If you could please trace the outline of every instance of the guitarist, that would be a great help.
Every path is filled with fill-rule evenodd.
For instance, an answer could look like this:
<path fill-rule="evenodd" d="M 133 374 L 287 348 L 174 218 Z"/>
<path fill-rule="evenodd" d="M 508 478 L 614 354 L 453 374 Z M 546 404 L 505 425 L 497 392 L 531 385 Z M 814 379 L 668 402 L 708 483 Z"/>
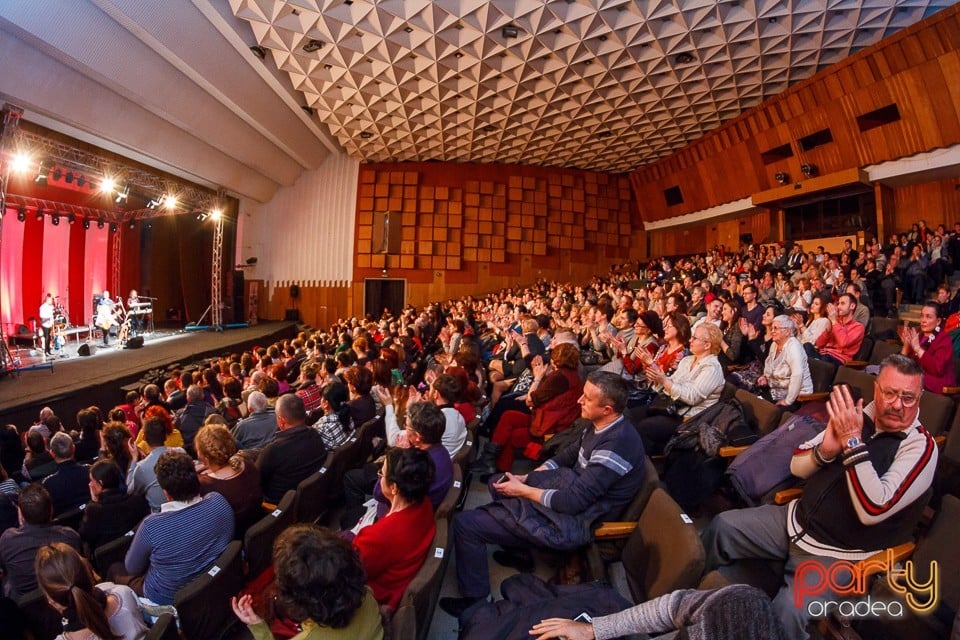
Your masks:
<path fill-rule="evenodd" d="M 118 322 L 115 311 L 116 304 L 110 297 L 109 291 L 105 290 L 102 295 L 98 303 L 95 324 L 102 330 L 104 347 L 109 345 L 109 334 L 112 327 L 118 326 Z"/>

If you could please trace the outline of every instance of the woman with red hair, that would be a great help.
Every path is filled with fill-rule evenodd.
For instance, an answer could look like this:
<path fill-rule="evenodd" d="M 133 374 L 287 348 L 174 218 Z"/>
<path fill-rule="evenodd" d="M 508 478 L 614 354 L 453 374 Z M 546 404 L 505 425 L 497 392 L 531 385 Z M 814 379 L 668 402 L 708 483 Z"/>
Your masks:
<path fill-rule="evenodd" d="M 153 405 L 145 411 L 142 418 L 144 423 L 151 418 L 157 417 L 163 421 L 165 427 L 166 437 L 164 444 L 167 447 L 184 447 L 184 441 L 180 432 L 176 427 L 173 417 L 163 406 L 157 405 Z M 145 432 L 142 428 L 138 434 L 135 443 L 137 447 L 143 455 L 149 454 L 149 449 L 145 441 Z"/>

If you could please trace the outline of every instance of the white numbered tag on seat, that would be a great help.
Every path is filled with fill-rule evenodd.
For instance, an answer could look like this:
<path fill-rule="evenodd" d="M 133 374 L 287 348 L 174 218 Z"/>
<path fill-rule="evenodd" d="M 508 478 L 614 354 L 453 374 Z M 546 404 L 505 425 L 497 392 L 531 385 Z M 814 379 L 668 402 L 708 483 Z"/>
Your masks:
<path fill-rule="evenodd" d="M 272 517 L 278 518 L 276 517 L 278 517 L 283 513 L 282 510 L 278 509 L 276 509 L 271 513 Z"/>
<path fill-rule="evenodd" d="M 220 571 L 222 569 L 218 566 L 215 565 L 207 572 L 209 576 L 213 577 L 217 575 Z"/>
<path fill-rule="evenodd" d="M 453 483 L 453 487 L 456 488 L 460 488 L 461 486 L 461 482 L 459 481 L 454 481 Z"/>
<path fill-rule="evenodd" d="M 438 547 L 436 548 L 435 549 L 435 558 L 443 558 L 444 556 L 444 548 Z"/>
<path fill-rule="evenodd" d="M 685 513 L 681 513 L 681 518 L 684 523 L 689 524 L 693 524 L 693 520 Z"/>

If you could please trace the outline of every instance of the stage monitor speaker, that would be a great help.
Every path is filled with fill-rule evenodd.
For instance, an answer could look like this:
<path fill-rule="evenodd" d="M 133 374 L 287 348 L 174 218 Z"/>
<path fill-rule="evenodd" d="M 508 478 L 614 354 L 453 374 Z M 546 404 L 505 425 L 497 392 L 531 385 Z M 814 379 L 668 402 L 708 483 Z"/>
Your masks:
<path fill-rule="evenodd" d="M 137 336 L 129 339 L 126 343 L 124 349 L 138 349 L 142 348 L 144 344 L 144 340 L 143 336 Z"/>
<path fill-rule="evenodd" d="M 84 357 L 92 356 L 95 352 L 96 347 L 89 343 L 84 343 L 79 347 L 78 351 L 78 355 Z"/>
<path fill-rule="evenodd" d="M 300 321 L 300 316 L 299 309 L 285 309 L 285 321 L 289 321 L 298 322 Z"/>
<path fill-rule="evenodd" d="M 294 284 L 289 286 L 289 294 L 292 299 L 297 299 L 300 295 L 300 287 L 296 284 Z"/>

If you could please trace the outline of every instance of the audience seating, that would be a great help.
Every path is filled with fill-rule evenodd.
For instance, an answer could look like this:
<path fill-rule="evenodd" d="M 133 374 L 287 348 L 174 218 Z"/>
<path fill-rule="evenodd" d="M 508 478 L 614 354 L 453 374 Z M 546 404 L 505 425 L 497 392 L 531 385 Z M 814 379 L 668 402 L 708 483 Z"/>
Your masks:
<path fill-rule="evenodd" d="M 855 369 L 862 369 L 867 365 L 874 346 L 874 340 L 872 337 L 865 335 L 862 341 L 860 348 L 852 360 L 848 361 L 845 366 Z"/>
<path fill-rule="evenodd" d="M 145 640 L 179 640 L 180 637 L 176 622 L 176 618 L 171 614 L 167 613 L 160 616 L 150 629 L 145 637 Z"/>
<path fill-rule="evenodd" d="M 633 601 L 638 604 L 679 589 L 695 588 L 702 575 L 705 564 L 705 551 L 693 521 L 663 489 L 657 487 L 652 493 L 623 549 L 622 560 Z M 588 565 L 592 579 L 605 579 L 606 573 L 595 543 L 588 552 Z"/>
<path fill-rule="evenodd" d="M 453 470 L 453 482 L 445 497 L 436 510 L 435 515 L 437 520 L 444 519 L 449 521 L 452 517 L 456 509 L 461 494 L 464 489 L 463 476 L 463 471 L 458 465 L 454 465 Z"/>
<path fill-rule="evenodd" d="M 876 377 L 870 374 L 844 366 L 838 368 L 833 384 L 835 385 L 844 384 L 859 388 L 862 394 L 864 405 L 870 404 L 874 397 L 874 384 Z"/>
<path fill-rule="evenodd" d="M 222 637 L 232 626 L 239 623 L 231 608 L 230 599 L 238 593 L 244 585 L 242 567 L 241 543 L 233 540 L 211 566 L 176 593 L 174 604 L 177 610 L 182 634 L 186 640 L 216 640 Z"/>
<path fill-rule="evenodd" d="M 656 467 L 649 456 L 645 456 L 644 478 L 641 486 L 631 502 L 620 516 L 623 522 L 632 524 L 638 521 L 652 494 L 660 485 L 660 479 Z M 616 526 L 615 523 L 603 523 L 598 531 L 603 530 L 599 533 L 596 545 L 600 558 L 605 562 L 612 562 L 620 556 L 626 541 L 622 539 L 601 539 Z"/>
<path fill-rule="evenodd" d="M 466 477 L 468 469 L 474 458 L 475 444 L 475 436 L 468 431 L 467 438 L 460 450 L 453 456 L 453 463 L 461 468 Z"/>
<path fill-rule="evenodd" d="M 374 438 L 378 436 L 385 438 L 385 425 L 384 418 L 378 416 L 366 422 L 357 429 L 354 436 L 360 441 L 360 450 L 358 455 L 360 462 L 364 462 L 369 459 L 374 449 Z"/>
<path fill-rule="evenodd" d="M 296 513 L 295 508 L 296 492 L 290 489 L 284 496 L 276 508 L 246 530 L 243 546 L 245 565 L 245 575 L 253 577 L 260 575 L 272 562 L 272 550 L 274 542 L 281 532 L 295 522 Z"/>
<path fill-rule="evenodd" d="M 104 576 L 112 564 L 124 561 L 126 554 L 130 547 L 134 538 L 135 530 L 131 530 L 119 537 L 94 549 L 92 555 L 92 560 L 93 566 Z"/>
<path fill-rule="evenodd" d="M 424 563 L 406 589 L 392 622 L 392 638 L 406 640 L 411 639 L 422 640 L 426 638 L 438 599 L 448 558 L 448 522 L 442 518 L 437 521 L 434 539 Z"/>
<path fill-rule="evenodd" d="M 877 341 L 874 346 L 869 359 L 869 365 L 879 365 L 887 356 L 900 353 L 901 345 L 882 341 Z"/>
<path fill-rule="evenodd" d="M 27 629 L 35 640 L 54 640 L 62 631 L 61 617 L 48 603 L 42 590 L 38 588 L 21 596 L 16 603 L 25 617 Z"/>
<path fill-rule="evenodd" d="M 332 500 L 335 484 L 342 483 L 342 478 L 336 478 L 331 471 L 331 465 L 334 453 L 329 453 L 323 466 L 309 477 L 300 482 L 297 488 L 294 502 L 295 522 L 314 523 L 324 514 Z"/>
<path fill-rule="evenodd" d="M 950 398 L 940 394 L 927 391 L 921 395 L 919 406 L 919 416 L 921 423 L 928 432 L 934 436 L 940 435 L 946 431 L 952 422 L 956 408 L 954 401 Z"/>
<path fill-rule="evenodd" d="M 757 431 L 761 437 L 771 432 L 779 425 L 783 411 L 780 407 L 743 389 L 738 389 L 735 394 L 735 399 L 739 401 L 743 409 L 745 417 L 750 424 L 756 427 Z"/>
<path fill-rule="evenodd" d="M 83 504 L 63 512 L 54 517 L 53 524 L 68 527 L 76 531 L 79 531 L 80 524 L 83 518 L 83 514 L 87 504 Z"/>
<path fill-rule="evenodd" d="M 342 480 L 346 472 L 358 466 L 362 461 L 360 457 L 363 443 L 355 434 L 333 452 L 332 459 L 328 458 L 329 464 L 329 472 L 335 480 L 330 490 L 329 501 L 339 500 L 343 495 L 343 485 Z"/>

